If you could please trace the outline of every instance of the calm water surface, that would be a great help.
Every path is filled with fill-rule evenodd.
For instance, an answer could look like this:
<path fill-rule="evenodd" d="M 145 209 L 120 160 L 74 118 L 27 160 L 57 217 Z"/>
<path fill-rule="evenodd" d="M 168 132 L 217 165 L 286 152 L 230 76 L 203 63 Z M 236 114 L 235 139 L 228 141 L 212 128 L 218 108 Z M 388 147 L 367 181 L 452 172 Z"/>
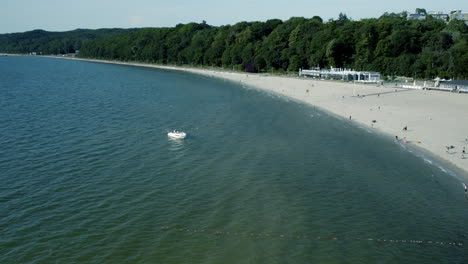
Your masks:
<path fill-rule="evenodd" d="M 192 74 L 151 69 L 32 57 L 0 57 L 0 263 L 339 263 L 467 263 L 468 251 L 464 243 L 467 239 L 468 205 L 459 180 L 404 149 L 390 139 L 367 132 L 346 121 L 337 119 L 308 106 L 233 83 Z M 176 128 L 189 133 L 185 141 L 170 140 L 165 133 Z"/>

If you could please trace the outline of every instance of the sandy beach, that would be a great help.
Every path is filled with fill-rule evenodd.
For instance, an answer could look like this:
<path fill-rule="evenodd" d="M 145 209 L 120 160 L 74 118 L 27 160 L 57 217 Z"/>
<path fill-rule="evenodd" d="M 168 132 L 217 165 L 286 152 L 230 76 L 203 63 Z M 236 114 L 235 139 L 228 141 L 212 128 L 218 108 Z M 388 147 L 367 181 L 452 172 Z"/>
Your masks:
<path fill-rule="evenodd" d="M 131 63 L 85 59 L 75 59 L 80 60 L 174 70 L 185 71 L 233 81 L 259 89 L 283 95 L 296 100 L 313 105 L 344 119 L 348 122 L 355 122 L 365 129 L 385 134 L 394 139 L 396 144 L 400 144 L 404 147 L 408 146 L 422 149 L 431 153 L 442 161 L 452 165 L 463 180 L 468 180 L 468 94 L 462 94 L 438 91 L 415 90 L 385 85 L 348 83 L 336 81 L 326 81 L 314 79 L 272 76 L 261 74 L 251 74 L 193 68 L 165 66 L 150 64 Z M 463 155 L 464 148 L 467 154 Z"/>

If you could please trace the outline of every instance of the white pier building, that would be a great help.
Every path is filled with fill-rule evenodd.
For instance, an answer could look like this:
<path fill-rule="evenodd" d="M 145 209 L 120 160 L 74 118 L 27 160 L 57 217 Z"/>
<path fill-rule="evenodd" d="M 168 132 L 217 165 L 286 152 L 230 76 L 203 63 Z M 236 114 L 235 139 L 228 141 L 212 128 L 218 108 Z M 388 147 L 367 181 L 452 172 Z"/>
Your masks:
<path fill-rule="evenodd" d="M 299 76 L 311 77 L 325 79 L 331 79 L 349 81 L 364 82 L 375 83 L 381 81 L 381 77 L 380 73 L 376 72 L 358 71 L 347 69 L 335 68 L 331 67 L 330 69 L 325 69 L 315 68 L 310 70 L 306 70 L 300 69 L 299 72 Z"/>

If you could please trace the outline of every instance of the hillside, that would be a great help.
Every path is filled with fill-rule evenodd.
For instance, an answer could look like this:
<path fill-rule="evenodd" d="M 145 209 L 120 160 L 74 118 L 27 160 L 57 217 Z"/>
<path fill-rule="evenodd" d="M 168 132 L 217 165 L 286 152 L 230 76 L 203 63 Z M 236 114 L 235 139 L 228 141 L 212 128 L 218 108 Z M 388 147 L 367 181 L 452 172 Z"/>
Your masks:
<path fill-rule="evenodd" d="M 217 27 L 202 23 L 180 24 L 172 28 L 75 30 L 67 32 L 49 32 L 38 30 L 22 33 L 0 35 L 0 52 L 17 53 L 42 52 L 42 54 L 54 54 L 69 53 L 79 49 L 80 57 L 166 64 L 221 67 L 252 72 L 294 72 L 302 68 L 327 67 L 338 67 L 380 72 L 385 76 L 404 76 L 420 78 L 445 78 L 468 79 L 468 27 L 463 21 L 453 20 L 449 23 L 430 17 L 424 20 L 407 20 L 406 13 L 396 14 L 385 13 L 382 17 L 354 21 L 341 14 L 337 20 L 324 21 L 316 16 L 312 18 L 294 17 L 286 21 L 274 19 L 263 22 L 240 22 L 236 24 Z"/>
<path fill-rule="evenodd" d="M 60 54 L 73 53 L 81 48 L 82 43 L 85 41 L 101 38 L 106 38 L 117 34 L 128 33 L 138 30 L 136 29 L 99 29 L 95 30 L 85 29 L 76 29 L 76 30 L 64 32 L 50 32 L 42 30 L 36 30 L 20 33 L 0 34 L 0 52 L 7 53 L 13 53 L 22 54 L 34 52 L 45 54 Z"/>

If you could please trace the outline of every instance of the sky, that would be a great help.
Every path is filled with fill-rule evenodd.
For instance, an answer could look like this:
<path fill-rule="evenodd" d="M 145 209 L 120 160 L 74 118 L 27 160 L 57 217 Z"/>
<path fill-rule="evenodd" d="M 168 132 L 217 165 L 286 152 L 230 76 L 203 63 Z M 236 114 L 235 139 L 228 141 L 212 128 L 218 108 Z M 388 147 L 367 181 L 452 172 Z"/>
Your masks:
<path fill-rule="evenodd" d="M 292 17 L 307 17 L 319 16 L 325 21 L 331 19 L 337 19 L 340 12 L 355 20 L 363 18 L 376 18 L 387 12 L 399 13 L 403 11 L 413 12 L 417 8 L 424 8 L 428 11 L 442 11 L 447 14 L 450 10 L 457 9 L 468 12 L 468 1 L 464 0 L 394 0 L 390 1 L 366 0 L 263 0 L 233 0 L 229 1 L 221 0 L 115 0 L 0 0 L 0 33 L 24 32 L 36 29 L 41 29 L 49 31 L 67 31 L 79 28 L 95 29 L 100 28 L 168 27 L 172 27 L 180 23 L 201 22 L 205 20 L 210 25 L 217 26 L 237 23 L 243 21 L 264 21 L 275 18 L 286 20 Z"/>

